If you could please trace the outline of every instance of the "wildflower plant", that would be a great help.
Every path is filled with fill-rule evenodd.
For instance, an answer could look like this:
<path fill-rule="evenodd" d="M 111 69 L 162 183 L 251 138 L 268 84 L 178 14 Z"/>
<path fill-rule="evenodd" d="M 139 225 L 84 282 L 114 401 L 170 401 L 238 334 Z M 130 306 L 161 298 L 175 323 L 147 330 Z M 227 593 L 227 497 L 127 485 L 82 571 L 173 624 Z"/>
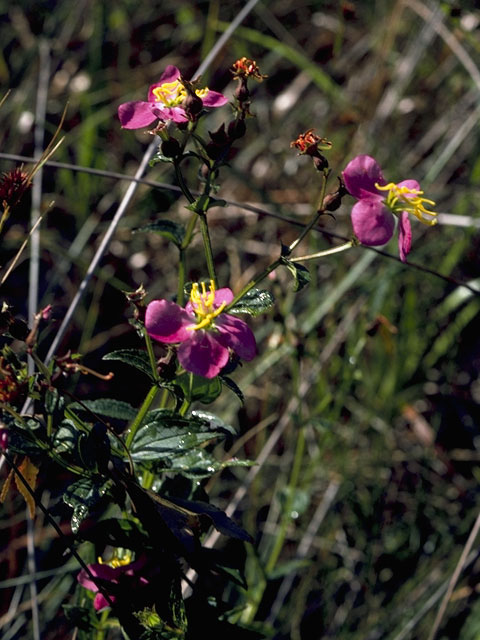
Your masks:
<path fill-rule="evenodd" d="M 32 512 L 41 507 L 34 490 L 39 468 L 56 468 L 72 479 L 63 499 L 71 510 L 71 529 L 75 539 L 69 550 L 80 564 L 75 604 L 67 606 L 67 614 L 78 627 L 78 638 L 106 638 L 110 627 L 120 626 L 126 638 L 196 638 L 207 623 L 209 637 L 263 637 L 255 628 L 238 628 L 238 616 L 221 597 L 228 585 L 246 586 L 242 561 L 223 551 L 213 552 L 202 545 L 203 535 L 213 527 L 235 545 L 252 544 L 251 535 L 209 501 L 204 485 L 211 476 L 228 467 L 247 467 L 255 462 L 233 458 L 218 460 L 213 447 L 234 437 L 236 432 L 216 414 L 203 409 L 223 392 L 244 398 L 232 375 L 238 367 L 255 359 L 258 349 L 249 317 L 269 312 L 274 305 L 273 295 L 264 287 L 270 272 L 284 268 L 293 276 L 295 292 L 309 284 L 311 274 L 304 264 L 359 245 L 382 245 L 391 239 L 398 218 L 400 258 L 404 260 L 411 247 L 410 214 L 431 225 L 434 215 L 416 180 L 387 184 L 375 159 L 363 154 L 348 162 L 341 177 L 332 176 L 326 155 L 333 144 L 310 129 L 300 134 L 291 146 L 309 158 L 321 194 L 311 219 L 289 244 L 279 246 L 277 257 L 242 287 L 231 289 L 218 279 L 208 212 L 227 204 L 215 194 L 233 148 L 245 136 L 252 106 L 251 82 L 265 79 L 255 61 L 242 57 L 231 69 L 237 87 L 231 98 L 183 77 L 179 69 L 169 65 L 156 83 L 149 88 L 147 101 L 123 102 L 118 109 L 119 124 L 126 130 L 151 127 L 159 148 L 151 164 L 169 164 L 191 215 L 186 225 L 168 219 L 157 219 L 140 229 L 146 233 L 159 233 L 178 249 L 178 277 L 176 291 L 164 290 L 157 300 L 142 288 L 126 294 L 138 335 L 138 348 L 111 351 L 104 360 L 125 363 L 150 382 L 142 403 L 136 408 L 125 399 L 78 400 L 70 389 L 75 375 L 98 375 L 107 383 L 113 374 L 102 376 L 81 363 L 81 355 L 68 352 L 45 364 L 39 354 L 41 330 L 50 323 L 51 307 L 39 311 L 33 327 L 17 321 L 7 304 L 0 315 L 3 337 L 22 341 L 26 355 L 36 364 L 36 373 L 28 375 L 25 362 L 6 344 L 0 356 L 0 399 L 3 424 L 0 434 L 0 445 L 12 471 L 1 493 L 4 499 L 14 477 Z M 309 255 L 298 255 L 300 245 L 325 214 L 336 212 L 350 193 L 357 201 L 351 210 L 354 236 L 343 244 Z M 204 278 L 190 282 L 187 262 L 195 232 L 200 231 L 204 258 Z M 5 209 L 15 205 L 14 183 L 23 194 L 28 182 L 20 173 L 4 179 Z M 224 122 L 206 137 L 199 126 L 212 108 L 224 108 Z M 197 164 L 199 180 L 190 186 L 183 170 L 185 160 Z M 34 407 L 26 412 L 25 401 Z"/>

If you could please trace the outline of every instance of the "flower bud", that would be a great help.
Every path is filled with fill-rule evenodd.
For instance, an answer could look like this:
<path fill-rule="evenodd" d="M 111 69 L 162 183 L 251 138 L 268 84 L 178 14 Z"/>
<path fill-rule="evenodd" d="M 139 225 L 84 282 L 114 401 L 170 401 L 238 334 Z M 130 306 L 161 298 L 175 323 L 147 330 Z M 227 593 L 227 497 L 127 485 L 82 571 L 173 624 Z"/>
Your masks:
<path fill-rule="evenodd" d="M 168 140 L 163 141 L 161 145 L 161 150 L 163 155 L 169 158 L 174 158 L 181 154 L 181 148 L 179 143 L 174 137 L 169 137 Z"/>
<path fill-rule="evenodd" d="M 241 138 L 245 135 L 246 131 L 246 126 L 245 121 L 242 117 L 229 123 L 228 128 L 228 136 L 233 140 Z"/>

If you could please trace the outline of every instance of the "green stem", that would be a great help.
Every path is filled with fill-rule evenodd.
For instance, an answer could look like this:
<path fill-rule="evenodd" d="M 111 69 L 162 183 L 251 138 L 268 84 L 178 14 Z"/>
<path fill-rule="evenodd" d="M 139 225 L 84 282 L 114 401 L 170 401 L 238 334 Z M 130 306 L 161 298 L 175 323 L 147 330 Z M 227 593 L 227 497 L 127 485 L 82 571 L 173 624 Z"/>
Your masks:
<path fill-rule="evenodd" d="M 95 640 L 104 640 L 105 638 L 105 633 L 107 630 L 105 626 L 105 624 L 108 620 L 109 612 L 108 610 L 104 610 L 101 614 L 100 622 L 99 624 L 99 628 L 96 633 L 95 636 Z"/>
<path fill-rule="evenodd" d="M 137 415 L 133 421 L 128 432 L 125 443 L 128 448 L 131 446 L 133 440 L 147 413 L 159 390 L 157 383 L 151 387 Z"/>
<path fill-rule="evenodd" d="M 327 180 L 327 175 L 324 173 L 322 176 L 322 185 L 319 200 L 319 205 L 318 209 L 310 222 L 302 231 L 296 240 L 295 240 L 289 245 L 288 250 L 287 257 L 292 252 L 305 237 L 316 224 L 323 213 L 324 215 L 323 203 L 325 196 L 326 192 Z"/>
<path fill-rule="evenodd" d="M 149 356 L 150 364 L 152 370 L 152 374 L 155 382 L 158 383 L 160 379 L 157 368 L 157 364 L 154 352 L 152 343 L 149 335 L 144 328 L 144 335 L 148 356 Z"/>
<path fill-rule="evenodd" d="M 176 176 L 180 187 L 183 193 L 191 205 L 195 202 L 195 198 L 190 191 L 184 179 L 178 162 L 174 162 L 174 167 Z"/>
<path fill-rule="evenodd" d="M 256 286 L 266 277 L 279 266 L 283 263 L 283 257 L 280 257 L 272 263 L 263 271 L 256 277 L 248 283 L 242 289 L 235 297 L 232 301 L 225 309 L 226 312 L 233 306 L 242 298 L 253 288 Z"/>
<path fill-rule="evenodd" d="M 305 429 L 301 428 L 298 435 L 292 470 L 287 489 L 287 498 L 281 523 L 279 532 L 276 538 L 275 543 L 265 569 L 267 576 L 272 572 L 277 562 L 285 540 L 286 534 L 291 518 L 291 512 L 294 496 L 294 492 L 298 482 L 302 465 L 305 446 Z"/>
<path fill-rule="evenodd" d="M 215 287 L 217 287 L 217 281 L 214 263 L 213 259 L 213 255 L 206 214 L 202 212 L 197 212 L 198 218 L 199 216 L 205 254 L 207 265 L 208 274 L 210 279 L 213 280 Z"/>
<path fill-rule="evenodd" d="M 192 240 L 193 234 L 197 221 L 197 214 L 193 211 L 187 226 L 185 236 L 180 247 L 178 284 L 177 295 L 177 304 L 183 306 L 185 301 L 184 290 L 186 275 L 186 250 Z"/>
<path fill-rule="evenodd" d="M 296 261 L 305 261 L 314 259 L 330 255 L 341 252 L 347 250 L 356 245 L 355 241 L 352 240 L 342 245 L 326 250 L 322 251 L 312 254 L 304 256 L 296 257 L 293 259 Z"/>

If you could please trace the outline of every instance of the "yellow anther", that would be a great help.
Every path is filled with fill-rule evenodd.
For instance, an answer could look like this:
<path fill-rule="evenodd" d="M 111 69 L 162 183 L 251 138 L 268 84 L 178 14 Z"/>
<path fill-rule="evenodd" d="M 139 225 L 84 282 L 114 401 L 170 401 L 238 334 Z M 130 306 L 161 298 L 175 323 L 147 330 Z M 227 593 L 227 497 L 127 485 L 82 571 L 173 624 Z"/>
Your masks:
<path fill-rule="evenodd" d="M 188 327 L 187 330 L 199 330 L 210 326 L 213 322 L 214 318 L 221 314 L 226 306 L 226 302 L 223 302 L 216 310 L 213 306 L 215 301 L 215 284 L 213 280 L 210 280 L 209 292 L 207 291 L 205 282 L 200 282 L 201 292 L 200 292 L 198 283 L 193 283 L 190 296 L 190 302 L 197 318 L 197 324 L 193 326 Z"/>
<path fill-rule="evenodd" d="M 100 557 L 97 558 L 98 563 L 103 565 L 107 565 L 113 568 L 118 568 L 122 566 L 126 566 L 132 562 L 132 555 L 129 551 L 121 557 L 115 556 L 111 559 L 109 561 L 105 561 Z"/>
<path fill-rule="evenodd" d="M 182 103 L 185 99 L 187 95 L 187 92 L 185 88 L 178 79 L 173 81 L 164 83 L 158 87 L 154 88 L 152 92 L 155 97 L 155 101 L 170 107 L 175 107 Z M 195 93 L 198 97 L 203 98 L 208 94 L 209 90 L 208 88 L 195 90 Z"/>
<path fill-rule="evenodd" d="M 437 224 L 437 213 L 426 209 L 425 205 L 435 206 L 435 202 L 423 197 L 423 191 L 410 188 L 404 185 L 399 186 L 394 183 L 390 183 L 386 185 L 380 185 L 375 182 L 375 187 L 380 191 L 389 191 L 384 202 L 393 213 L 398 214 L 405 211 L 417 217 L 421 223 L 431 226 Z M 430 216 L 425 219 L 425 215 Z"/>

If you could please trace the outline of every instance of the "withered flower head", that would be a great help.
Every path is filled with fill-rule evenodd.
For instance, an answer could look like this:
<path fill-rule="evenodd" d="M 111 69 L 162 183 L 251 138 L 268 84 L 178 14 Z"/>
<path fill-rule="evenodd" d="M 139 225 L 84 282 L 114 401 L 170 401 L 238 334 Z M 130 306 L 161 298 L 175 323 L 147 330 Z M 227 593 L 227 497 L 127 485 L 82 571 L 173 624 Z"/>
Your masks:
<path fill-rule="evenodd" d="M 296 140 L 291 142 L 290 146 L 298 149 L 300 154 L 316 155 L 319 150 L 326 150 L 331 148 L 332 143 L 326 139 L 319 136 L 314 133 L 314 129 L 309 129 L 304 134 L 300 134 Z"/>
<path fill-rule="evenodd" d="M 6 203 L 9 206 L 13 206 L 18 202 L 25 191 L 31 186 L 29 174 L 23 171 L 18 167 L 7 172 L 3 173 L 0 179 L 0 204 Z"/>
<path fill-rule="evenodd" d="M 259 81 L 261 81 L 269 76 L 261 74 L 258 66 L 256 61 L 249 59 L 245 57 L 242 57 L 234 63 L 231 70 L 234 77 L 237 78 L 245 78 L 252 77 Z"/>

